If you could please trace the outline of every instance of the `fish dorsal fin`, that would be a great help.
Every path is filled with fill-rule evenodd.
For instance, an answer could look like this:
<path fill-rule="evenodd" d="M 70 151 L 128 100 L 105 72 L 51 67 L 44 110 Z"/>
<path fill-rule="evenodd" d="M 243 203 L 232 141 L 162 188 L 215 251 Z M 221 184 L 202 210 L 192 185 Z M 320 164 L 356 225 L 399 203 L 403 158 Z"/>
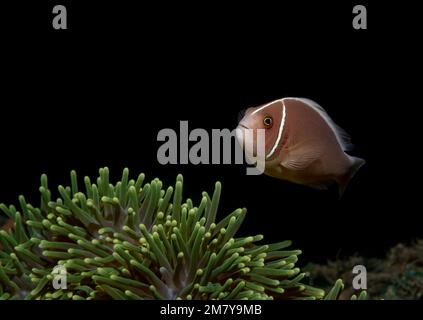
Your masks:
<path fill-rule="evenodd" d="M 354 147 L 351 141 L 349 134 L 332 120 L 323 107 L 311 100 L 306 98 L 298 98 L 290 97 L 285 99 L 290 99 L 300 101 L 308 105 L 314 110 L 319 113 L 319 114 L 327 123 L 334 133 L 343 151 L 351 151 Z"/>

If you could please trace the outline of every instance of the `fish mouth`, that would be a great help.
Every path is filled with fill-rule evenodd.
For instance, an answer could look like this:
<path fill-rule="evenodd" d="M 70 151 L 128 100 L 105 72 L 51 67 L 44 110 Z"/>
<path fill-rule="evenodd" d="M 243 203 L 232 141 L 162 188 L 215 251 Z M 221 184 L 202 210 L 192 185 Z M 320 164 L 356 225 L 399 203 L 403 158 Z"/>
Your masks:
<path fill-rule="evenodd" d="M 242 124 L 239 124 L 239 127 L 241 127 L 245 129 L 250 129 L 248 127 Z"/>

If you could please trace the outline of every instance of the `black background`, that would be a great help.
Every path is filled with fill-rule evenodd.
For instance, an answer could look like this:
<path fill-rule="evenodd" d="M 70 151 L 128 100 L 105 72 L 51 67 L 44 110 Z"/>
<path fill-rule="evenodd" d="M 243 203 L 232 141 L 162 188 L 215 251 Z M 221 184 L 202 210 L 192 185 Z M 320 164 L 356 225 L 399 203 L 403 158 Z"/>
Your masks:
<path fill-rule="evenodd" d="M 382 256 L 386 249 L 400 241 L 409 241 L 423 234 L 421 214 L 414 207 L 419 191 L 411 182 L 418 181 L 418 144 L 412 144 L 413 130 L 411 111 L 420 107 L 417 97 L 419 80 L 412 80 L 411 75 L 419 75 L 418 37 L 413 35 L 413 20 L 400 21 L 409 6 L 366 4 L 368 11 L 368 30 L 354 30 L 351 25 L 354 2 L 312 4 L 304 2 L 217 4 L 205 1 L 202 5 L 154 3 L 135 5 L 128 2 L 93 2 L 64 2 L 68 10 L 68 30 L 52 30 L 52 3 L 40 5 L 22 4 L 2 8 L 2 72 L 0 126 L 1 161 L 0 172 L 0 202 L 18 204 L 17 196 L 23 193 L 31 203 L 38 204 L 39 175 L 47 172 L 52 190 L 59 184 L 69 184 L 69 170 L 76 169 L 80 176 L 96 176 L 99 167 L 109 166 L 113 178 L 118 179 L 124 167 L 128 167 L 134 178 L 142 171 L 151 179 L 158 176 L 166 185 L 173 184 L 178 173 L 185 175 L 184 195 L 198 203 L 203 190 L 211 193 L 217 179 L 223 184 L 219 219 L 239 207 L 247 207 L 248 214 L 239 234 L 264 234 L 266 243 L 292 239 L 295 247 L 304 250 L 301 262 L 320 261 L 357 252 L 370 256 Z M 351 154 L 366 159 L 367 163 L 359 172 L 339 202 L 335 191 L 321 192 L 265 176 L 246 176 L 243 165 L 159 165 L 156 159 L 158 131 L 163 128 L 179 129 L 179 120 L 189 120 L 190 129 L 235 128 L 240 109 L 265 103 L 286 96 L 308 97 L 322 105 L 337 124 L 349 132 L 356 147 Z"/>

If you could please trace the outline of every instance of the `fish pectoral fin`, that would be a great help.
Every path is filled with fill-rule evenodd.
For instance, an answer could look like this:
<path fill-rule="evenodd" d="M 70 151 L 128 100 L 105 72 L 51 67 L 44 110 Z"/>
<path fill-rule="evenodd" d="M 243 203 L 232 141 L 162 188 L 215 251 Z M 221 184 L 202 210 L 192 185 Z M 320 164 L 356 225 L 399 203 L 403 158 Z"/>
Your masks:
<path fill-rule="evenodd" d="M 303 170 L 310 166 L 310 165 L 320 157 L 320 153 L 316 152 L 312 152 L 308 153 L 299 155 L 292 154 L 288 157 L 283 160 L 280 164 L 283 167 L 292 170 Z"/>

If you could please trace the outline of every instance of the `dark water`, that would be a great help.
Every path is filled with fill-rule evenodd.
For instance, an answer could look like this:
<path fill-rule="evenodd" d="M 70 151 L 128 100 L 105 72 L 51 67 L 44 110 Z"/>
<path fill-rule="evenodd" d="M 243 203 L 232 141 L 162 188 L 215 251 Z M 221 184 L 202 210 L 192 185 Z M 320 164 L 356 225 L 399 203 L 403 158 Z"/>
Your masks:
<path fill-rule="evenodd" d="M 306 10 L 299 4 L 279 8 L 203 9 L 196 16 L 185 12 L 174 16 L 169 8 L 159 15 L 157 10 L 124 10 L 122 19 L 110 23 L 110 9 L 106 5 L 98 10 L 98 27 L 92 27 L 90 17 L 96 9 L 80 10 L 64 34 L 50 32 L 45 38 L 37 31 L 20 39 L 11 37 L 6 57 L 11 67 L 3 72 L 8 81 L 3 84 L 0 135 L 2 149 L 0 172 L 0 201 L 17 204 L 17 195 L 23 194 L 36 205 L 40 173 L 48 173 L 51 185 L 69 184 L 69 171 L 76 168 L 81 175 L 95 176 L 99 167 L 108 166 L 116 179 L 124 167 L 129 167 L 134 176 L 143 171 L 150 178 L 159 177 L 167 185 L 174 183 L 177 172 L 185 176 L 184 194 L 198 203 L 203 189 L 211 194 L 215 181 L 222 180 L 223 188 L 219 218 L 239 207 L 248 207 L 248 214 L 239 234 L 264 234 L 267 242 L 292 239 L 295 247 L 303 250 L 303 261 L 320 261 L 357 252 L 369 256 L 382 256 L 391 245 L 422 236 L 422 218 L 415 208 L 417 190 L 412 184 L 418 173 L 411 140 L 402 138 L 412 126 L 409 115 L 404 123 L 403 105 L 413 108 L 415 104 L 405 104 L 405 98 L 414 90 L 405 73 L 415 67 L 413 60 L 416 51 L 407 51 L 406 59 L 402 58 L 404 44 L 411 44 L 404 33 L 385 27 L 388 19 L 384 11 L 375 11 L 368 31 L 358 32 L 351 29 L 351 9 L 349 5 L 330 7 L 311 6 Z M 364 158 L 367 162 L 351 183 L 342 200 L 338 201 L 336 191 L 321 192 L 264 176 L 246 176 L 243 165 L 183 165 L 163 166 L 157 163 L 156 152 L 160 144 L 155 138 L 161 128 L 179 128 L 179 120 L 188 120 L 191 128 L 235 128 L 239 110 L 286 96 L 307 97 L 320 103 L 334 120 L 350 134 L 356 147 L 351 154 Z M 154 16 L 158 19 L 147 20 L 146 16 Z"/>

